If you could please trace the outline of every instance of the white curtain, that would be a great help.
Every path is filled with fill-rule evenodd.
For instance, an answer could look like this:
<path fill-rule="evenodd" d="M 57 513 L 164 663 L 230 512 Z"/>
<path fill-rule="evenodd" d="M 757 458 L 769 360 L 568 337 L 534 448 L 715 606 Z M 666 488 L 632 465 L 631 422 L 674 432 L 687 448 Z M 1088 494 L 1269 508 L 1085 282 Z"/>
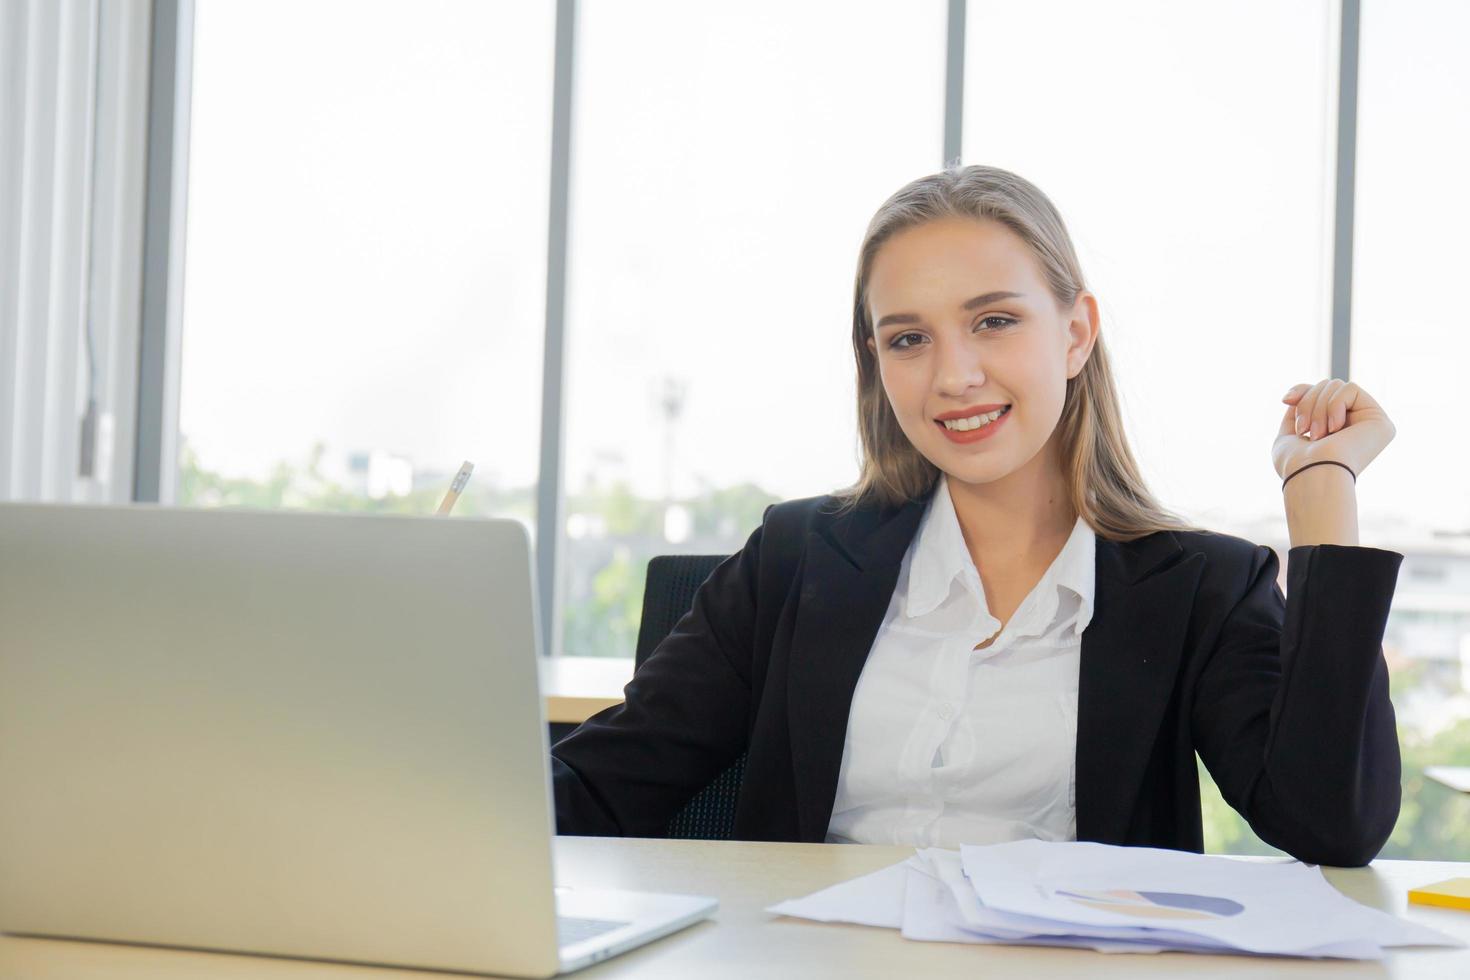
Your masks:
<path fill-rule="evenodd" d="M 131 497 L 140 308 L 150 12 L 149 0 L 0 0 L 0 499 L 67 501 L 126 501 Z M 84 430 L 94 437 L 91 453 L 84 453 Z"/>

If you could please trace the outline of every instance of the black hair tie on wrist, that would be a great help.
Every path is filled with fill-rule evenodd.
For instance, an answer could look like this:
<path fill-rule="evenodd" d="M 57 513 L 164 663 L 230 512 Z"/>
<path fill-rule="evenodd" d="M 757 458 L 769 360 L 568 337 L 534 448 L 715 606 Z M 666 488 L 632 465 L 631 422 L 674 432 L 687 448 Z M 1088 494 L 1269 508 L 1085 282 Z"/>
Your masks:
<path fill-rule="evenodd" d="M 1283 480 L 1282 485 L 1283 490 L 1288 481 L 1305 470 L 1320 465 L 1335 465 L 1340 466 L 1348 471 L 1352 476 L 1355 484 L 1356 480 L 1356 475 L 1350 467 L 1343 463 L 1333 460 L 1322 460 L 1305 465 L 1292 473 Z"/>

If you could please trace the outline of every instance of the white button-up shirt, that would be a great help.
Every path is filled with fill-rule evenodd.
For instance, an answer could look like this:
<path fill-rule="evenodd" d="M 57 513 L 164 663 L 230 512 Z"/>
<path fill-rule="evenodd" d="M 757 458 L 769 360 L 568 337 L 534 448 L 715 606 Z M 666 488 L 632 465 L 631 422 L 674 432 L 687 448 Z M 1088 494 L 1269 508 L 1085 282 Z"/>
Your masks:
<path fill-rule="evenodd" d="M 1080 517 L 1059 555 L 988 648 L 974 649 L 1002 626 L 989 611 L 980 578 L 965 544 L 945 479 L 941 479 L 900 568 L 895 591 L 856 686 L 827 841 L 954 847 L 1022 839 L 1075 840 L 1075 758 L 1081 635 L 1093 615 L 1096 536 Z"/>

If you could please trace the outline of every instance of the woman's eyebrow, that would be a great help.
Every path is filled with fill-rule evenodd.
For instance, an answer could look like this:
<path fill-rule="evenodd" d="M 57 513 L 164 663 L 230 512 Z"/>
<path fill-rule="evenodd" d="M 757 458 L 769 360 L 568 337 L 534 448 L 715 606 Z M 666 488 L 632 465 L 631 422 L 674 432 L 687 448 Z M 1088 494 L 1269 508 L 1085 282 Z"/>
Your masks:
<path fill-rule="evenodd" d="M 960 309 L 969 310 L 1003 300 L 1017 298 L 1024 298 L 1024 294 L 1008 291 L 993 291 L 972 298 L 961 304 Z M 898 313 L 887 315 L 881 318 L 875 326 L 875 330 L 881 329 L 885 326 L 895 324 L 912 324 L 922 322 L 922 318 L 916 314 L 910 313 Z"/>

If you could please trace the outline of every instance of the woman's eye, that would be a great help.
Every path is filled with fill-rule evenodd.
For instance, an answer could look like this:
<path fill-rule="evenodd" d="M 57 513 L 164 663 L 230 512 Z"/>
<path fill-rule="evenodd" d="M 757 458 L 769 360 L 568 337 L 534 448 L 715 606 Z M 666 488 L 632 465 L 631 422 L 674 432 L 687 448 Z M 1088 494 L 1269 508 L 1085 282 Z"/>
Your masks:
<path fill-rule="evenodd" d="M 1004 329 L 1018 322 L 1015 318 L 1001 315 L 992 315 L 976 322 L 972 329 L 977 332 L 996 332 Z M 887 343 L 889 348 L 895 350 L 904 350 L 911 349 L 927 342 L 924 334 L 916 332 L 906 332 L 895 336 Z"/>

